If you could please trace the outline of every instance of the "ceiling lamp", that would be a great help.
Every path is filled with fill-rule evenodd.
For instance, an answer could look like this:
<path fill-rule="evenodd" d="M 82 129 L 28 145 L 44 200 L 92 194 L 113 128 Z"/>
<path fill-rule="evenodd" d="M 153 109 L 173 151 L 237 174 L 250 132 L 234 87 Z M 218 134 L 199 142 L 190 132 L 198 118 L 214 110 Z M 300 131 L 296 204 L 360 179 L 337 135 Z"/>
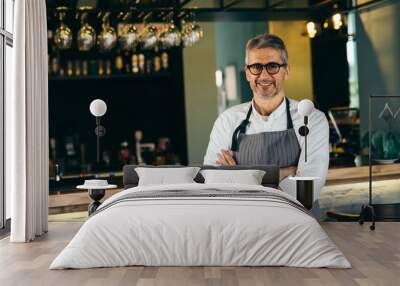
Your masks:
<path fill-rule="evenodd" d="M 308 34 L 309 38 L 314 38 L 316 36 L 317 32 L 317 27 L 315 23 L 311 21 L 306 24 L 307 36 Z"/>
<path fill-rule="evenodd" d="M 333 29 L 338 30 L 342 27 L 343 23 L 341 14 L 339 13 L 337 13 L 332 16 Z"/>

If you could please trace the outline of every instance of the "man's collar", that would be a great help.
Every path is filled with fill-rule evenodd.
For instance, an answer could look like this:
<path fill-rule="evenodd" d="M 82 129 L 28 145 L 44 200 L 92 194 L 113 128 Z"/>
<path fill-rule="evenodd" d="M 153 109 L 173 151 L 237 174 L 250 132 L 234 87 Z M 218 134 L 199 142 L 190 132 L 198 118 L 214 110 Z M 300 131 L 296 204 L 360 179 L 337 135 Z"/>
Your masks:
<path fill-rule="evenodd" d="M 254 100 L 254 98 L 251 102 L 252 106 L 252 111 L 253 115 L 262 120 L 267 121 L 270 119 L 274 119 L 278 117 L 283 114 L 286 110 L 286 99 L 284 96 L 283 99 L 280 105 L 268 116 L 264 116 L 259 113 L 255 107 Z"/>

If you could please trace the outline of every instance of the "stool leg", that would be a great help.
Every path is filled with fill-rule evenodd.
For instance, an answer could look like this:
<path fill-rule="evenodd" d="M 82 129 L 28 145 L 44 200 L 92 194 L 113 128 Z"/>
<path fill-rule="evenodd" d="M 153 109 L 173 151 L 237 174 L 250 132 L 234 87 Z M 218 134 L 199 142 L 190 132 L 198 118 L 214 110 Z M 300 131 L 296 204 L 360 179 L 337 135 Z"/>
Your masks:
<path fill-rule="evenodd" d="M 363 204 L 361 208 L 359 222 L 360 226 L 361 224 L 362 226 L 365 220 L 365 205 Z"/>
<path fill-rule="evenodd" d="M 94 212 L 95 212 L 100 205 L 101 203 L 98 201 L 94 201 L 90 203 L 88 208 L 88 212 L 89 216 Z"/>
<path fill-rule="evenodd" d="M 370 209 L 371 215 L 372 225 L 370 226 L 370 230 L 375 230 L 375 214 L 374 207 L 370 205 L 369 207 Z"/>
<path fill-rule="evenodd" d="M 100 200 L 104 197 L 105 193 L 105 189 L 92 189 L 88 190 L 89 197 L 94 201 L 91 203 L 88 208 L 88 211 L 89 217 L 94 211 L 95 213 L 96 209 L 101 205 Z"/>

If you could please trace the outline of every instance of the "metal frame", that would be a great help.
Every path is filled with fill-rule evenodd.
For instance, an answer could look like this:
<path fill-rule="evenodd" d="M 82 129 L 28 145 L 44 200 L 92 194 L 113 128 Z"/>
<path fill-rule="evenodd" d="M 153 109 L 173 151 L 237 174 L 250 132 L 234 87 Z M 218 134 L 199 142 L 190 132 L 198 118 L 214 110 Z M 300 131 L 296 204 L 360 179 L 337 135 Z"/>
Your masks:
<path fill-rule="evenodd" d="M 370 95 L 369 99 L 368 130 L 369 142 L 368 141 L 369 163 L 369 200 L 367 205 L 362 205 L 360 214 L 360 218 L 359 223 L 363 224 L 367 217 L 371 218 L 372 223 L 370 227 L 371 231 L 375 229 L 376 214 L 382 213 L 386 217 L 381 217 L 384 221 L 385 219 L 394 220 L 400 220 L 399 212 L 400 214 L 400 203 L 380 204 L 373 204 L 372 197 L 372 134 L 372 100 L 375 98 L 400 98 L 400 95 L 391 95 L 393 96 L 385 95 Z"/>
<path fill-rule="evenodd" d="M 100 12 L 110 12 L 114 14 L 131 11 L 138 14 L 148 14 L 152 11 L 151 16 L 153 22 L 161 20 L 163 16 L 173 11 L 175 15 L 181 15 L 179 16 L 195 14 L 196 21 L 259 21 L 292 20 L 317 21 L 321 21 L 326 18 L 337 12 L 348 13 L 355 10 L 362 11 L 375 8 L 383 4 L 397 1 L 395 0 L 373 0 L 357 5 L 356 1 L 327 0 L 320 2 L 305 8 L 288 8 L 283 5 L 290 3 L 295 3 L 294 0 L 282 0 L 275 3 L 271 4 L 269 0 L 265 0 L 263 7 L 255 8 L 249 8 L 237 7 L 238 4 L 244 3 L 245 0 L 214 0 L 219 4 L 215 7 L 197 8 L 187 6 L 195 0 L 173 0 L 160 3 L 167 3 L 163 5 L 154 5 L 144 6 L 133 1 L 121 8 L 116 9 L 111 7 L 104 6 L 99 6 L 91 11 L 96 14 Z M 48 13 L 54 14 L 56 7 L 53 5 L 47 8 Z M 68 7 L 70 11 L 77 12 L 79 7 Z M 140 16 L 136 21 L 141 22 Z M 334 9 L 334 5 L 339 5 L 335 8 Z"/>

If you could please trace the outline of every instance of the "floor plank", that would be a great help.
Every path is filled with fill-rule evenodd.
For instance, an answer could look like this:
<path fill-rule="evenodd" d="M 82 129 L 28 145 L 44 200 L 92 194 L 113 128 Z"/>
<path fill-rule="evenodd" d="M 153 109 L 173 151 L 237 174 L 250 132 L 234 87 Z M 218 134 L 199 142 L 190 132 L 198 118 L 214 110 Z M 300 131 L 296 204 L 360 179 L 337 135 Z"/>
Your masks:
<path fill-rule="evenodd" d="M 8 238 L 0 240 L 0 285 L 4 286 L 31 285 L 64 285 L 68 286 L 77 285 L 125 285 L 148 286 L 179 286 L 183 285 L 204 286 L 226 285 L 233 286 L 302 285 L 307 286 L 328 285 L 365 286 L 363 285 L 383 286 L 399 285 L 397 277 L 400 270 L 400 240 L 399 223 L 393 222 L 378 223 L 375 231 L 370 231 L 367 224 L 360 227 L 357 223 L 329 222 L 321 224 L 330 237 L 344 253 L 352 264 L 353 269 L 315 269 L 280 267 L 124 267 L 77 270 L 65 270 L 49 271 L 48 267 L 57 254 L 62 250 L 81 226 L 82 222 L 58 222 L 49 224 L 50 232 L 31 243 L 18 243 L 10 244 Z"/>

